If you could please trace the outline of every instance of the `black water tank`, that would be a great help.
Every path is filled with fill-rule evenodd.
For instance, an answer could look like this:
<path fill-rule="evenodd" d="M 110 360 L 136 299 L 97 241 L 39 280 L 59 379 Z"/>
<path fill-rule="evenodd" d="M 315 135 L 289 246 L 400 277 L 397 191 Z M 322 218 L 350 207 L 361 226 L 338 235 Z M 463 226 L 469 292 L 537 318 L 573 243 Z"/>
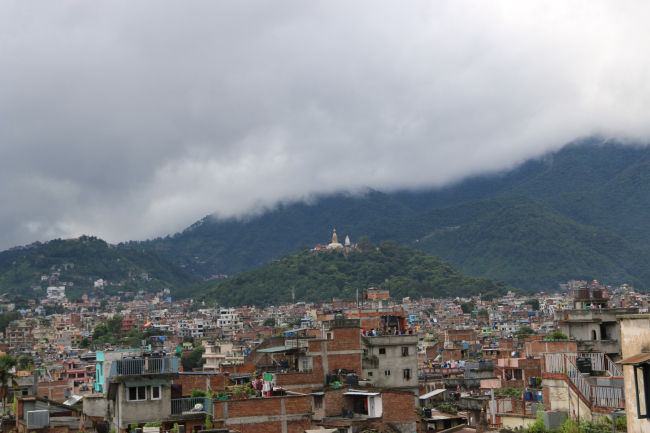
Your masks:
<path fill-rule="evenodd" d="M 531 387 L 535 387 L 536 385 L 536 377 L 529 377 L 529 382 L 528 386 Z"/>
<path fill-rule="evenodd" d="M 354 386 L 358 385 L 358 375 L 353 373 L 346 375 L 346 379 L 345 381 L 346 385 Z"/>
<path fill-rule="evenodd" d="M 432 409 L 428 407 L 424 408 L 424 414 L 426 418 L 431 418 L 432 416 Z"/>
<path fill-rule="evenodd" d="M 280 368 L 281 366 L 284 370 L 285 369 L 289 367 L 289 363 L 288 359 L 283 359 L 279 361 Z"/>
<path fill-rule="evenodd" d="M 99 422 L 98 422 L 96 427 L 97 433 L 109 433 L 109 425 L 107 422 L 101 421 Z"/>
<path fill-rule="evenodd" d="M 339 377 L 338 374 L 327 374 L 326 376 L 326 380 L 327 384 L 328 384 L 339 381 Z"/>
<path fill-rule="evenodd" d="M 576 360 L 576 366 L 579 371 L 584 374 L 591 374 L 592 370 L 592 368 L 591 359 L 586 357 L 577 357 Z"/>

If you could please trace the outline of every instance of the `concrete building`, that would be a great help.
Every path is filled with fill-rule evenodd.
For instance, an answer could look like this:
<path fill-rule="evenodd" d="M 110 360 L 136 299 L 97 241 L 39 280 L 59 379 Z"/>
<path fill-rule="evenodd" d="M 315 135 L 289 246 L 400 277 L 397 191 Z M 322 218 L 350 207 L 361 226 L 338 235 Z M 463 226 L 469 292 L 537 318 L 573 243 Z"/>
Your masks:
<path fill-rule="evenodd" d="M 622 354 L 623 360 L 619 363 L 624 370 L 624 384 L 627 403 L 625 407 L 625 412 L 627 420 L 628 431 L 643 433 L 650 433 L 650 315 L 644 314 L 629 314 L 619 316 L 621 326 L 622 346 Z"/>
<path fill-rule="evenodd" d="M 638 313 L 638 308 L 598 308 L 596 309 L 568 309 L 555 311 L 555 318 L 559 323 L 561 332 L 565 334 L 571 339 L 575 339 L 578 344 L 577 350 L 584 353 L 589 351 L 606 353 L 613 360 L 621 359 L 621 337 L 620 324 L 616 315 L 625 314 L 634 314 Z"/>
<path fill-rule="evenodd" d="M 418 366 L 418 352 L 417 348 L 418 340 L 418 335 L 387 335 L 385 336 L 362 336 L 361 339 L 364 352 L 362 363 L 362 377 L 371 380 L 377 387 L 410 391 L 418 395 L 418 380 L 417 376 Z"/>
<path fill-rule="evenodd" d="M 170 429 L 174 423 L 183 422 L 188 430 L 192 424 L 199 425 L 204 423 L 206 415 L 212 413 L 212 400 L 205 398 L 172 398 L 172 380 L 179 380 L 178 358 L 174 357 L 149 358 L 138 357 L 134 358 L 113 360 L 105 373 L 105 394 L 101 395 L 84 397 L 84 415 L 106 419 L 111 427 L 120 432 L 125 432 L 131 424 L 142 424 L 155 421 L 162 421 L 166 430 Z"/>

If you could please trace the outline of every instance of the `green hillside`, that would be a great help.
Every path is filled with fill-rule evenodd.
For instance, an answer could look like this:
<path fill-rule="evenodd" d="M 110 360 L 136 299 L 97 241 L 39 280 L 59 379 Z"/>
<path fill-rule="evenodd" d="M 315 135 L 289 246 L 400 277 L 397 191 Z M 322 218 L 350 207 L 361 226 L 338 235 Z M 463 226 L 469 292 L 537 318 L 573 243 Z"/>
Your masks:
<path fill-rule="evenodd" d="M 396 241 L 383 241 L 377 249 L 374 245 L 364 244 L 362 238 L 361 245 L 364 251 L 345 254 L 341 252 L 319 252 L 305 251 L 296 255 L 288 255 L 259 269 L 242 273 L 218 284 L 207 284 L 203 286 L 203 295 L 199 298 L 227 306 L 244 305 L 270 305 L 291 301 L 291 286 L 295 288 L 297 301 L 324 301 L 334 299 L 356 299 L 356 289 L 362 290 L 371 287 L 385 287 L 387 279 L 392 298 L 399 299 L 408 296 L 418 299 L 422 297 L 450 297 L 475 295 L 481 293 L 489 298 L 514 289 L 503 282 L 496 283 L 486 278 L 473 278 L 465 276 L 441 259 L 407 247 L 400 248 Z"/>
<path fill-rule="evenodd" d="M 520 196 L 508 196 L 494 199 L 469 202 L 412 216 L 374 234 L 372 238 L 376 240 L 391 238 L 406 242 L 430 254 L 437 254 L 466 274 L 502 280 L 522 289 L 552 290 L 557 288 L 558 283 L 574 279 L 597 279 L 603 283 L 615 285 L 629 283 L 640 289 L 648 289 L 650 253 L 616 235 L 601 228 L 583 225 L 556 213 L 532 199 Z"/>
<path fill-rule="evenodd" d="M 219 220 L 208 216 L 182 232 L 164 238 L 120 244 L 120 249 L 148 250 L 193 274 L 208 278 L 216 274 L 233 275 L 265 265 L 286 255 L 299 252 L 303 246 L 329 242 L 333 227 L 342 239 L 348 234 L 353 242 L 370 233 L 373 243 L 389 239 L 439 255 L 469 275 L 502 279 L 516 286 L 551 290 L 559 282 L 577 278 L 597 278 L 612 284 L 628 283 L 646 288 L 647 274 L 641 264 L 650 249 L 650 184 L 650 148 L 589 139 L 570 144 L 555 152 L 524 162 L 514 169 L 496 174 L 471 177 L 446 188 L 386 194 L 371 190 L 355 195 L 344 194 L 316 197 L 310 203 L 300 202 L 280 205 L 244 219 Z M 31 249 L 0 252 L 0 265 L 14 261 L 19 256 L 32 253 Z M 511 238 L 512 233 L 521 233 L 523 242 Z"/>
<path fill-rule="evenodd" d="M 139 291 L 152 292 L 168 287 L 174 295 L 179 289 L 192 283 L 197 283 L 199 279 L 151 252 L 126 248 L 121 249 L 111 248 L 103 240 L 92 237 L 86 237 L 81 240 L 53 240 L 38 247 L 28 250 L 25 255 L 17 258 L 12 262 L 6 262 L 0 270 L 0 293 L 20 294 L 26 297 L 43 296 L 46 288 L 51 285 L 58 286 L 63 282 L 70 283 L 66 288 L 67 299 L 77 299 L 84 293 L 93 293 L 94 280 L 103 279 L 111 284 L 105 287 L 104 293 L 114 294 L 120 291 Z M 45 275 L 49 277 L 58 272 L 58 277 L 54 280 L 40 280 Z M 148 274 L 149 282 L 139 277 L 142 273 Z M 33 291 L 34 286 L 41 286 L 41 291 Z"/>
<path fill-rule="evenodd" d="M 310 204 L 302 202 L 285 205 L 245 220 L 215 220 L 208 216 L 182 232 L 175 235 L 144 242 L 132 242 L 124 244 L 153 250 L 191 271 L 207 277 L 216 274 L 233 275 L 240 272 L 260 267 L 284 255 L 298 252 L 302 246 L 331 242 L 332 231 L 335 227 L 342 241 L 347 234 L 354 240 L 382 225 L 386 221 L 393 221 L 413 213 L 413 211 L 388 195 L 371 190 L 363 194 L 354 196 L 341 194 L 321 198 Z"/>

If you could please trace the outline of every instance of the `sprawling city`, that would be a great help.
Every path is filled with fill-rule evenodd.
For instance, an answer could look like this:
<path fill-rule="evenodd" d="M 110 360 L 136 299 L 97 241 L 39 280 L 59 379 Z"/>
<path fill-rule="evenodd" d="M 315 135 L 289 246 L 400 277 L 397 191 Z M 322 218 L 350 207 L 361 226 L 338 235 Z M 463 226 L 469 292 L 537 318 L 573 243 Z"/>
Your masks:
<path fill-rule="evenodd" d="M 456 427 L 531 430 L 539 420 L 551 430 L 566 422 L 566 416 L 587 425 L 626 428 L 626 395 L 642 393 L 636 374 L 624 373 L 624 367 L 638 369 L 649 356 L 642 349 L 650 344 L 648 297 L 626 284 L 616 287 L 600 285 L 598 281 L 566 281 L 553 291 L 524 296 L 510 291 L 489 301 L 480 295 L 467 297 L 395 299 L 388 284 L 359 290 L 354 299 L 334 299 L 322 302 L 292 302 L 274 306 L 213 307 L 191 299 L 172 300 L 167 289 L 157 293 L 121 292 L 112 296 L 102 294 L 110 281 L 94 280 L 92 290 L 73 303 L 66 296 L 66 286 L 48 286 L 37 299 L 0 297 L 4 314 L 17 318 L 4 324 L 2 368 L 4 414 L 12 410 L 16 418 L 3 420 L 3 429 L 24 432 L 33 430 L 119 432 L 199 431 L 380 432 L 452 431 Z M 347 237 L 342 245 L 334 232 L 331 244 L 318 244 L 304 254 L 319 255 L 345 255 L 359 247 Z M 62 271 L 54 266 L 43 282 Z"/>
<path fill-rule="evenodd" d="M 189 0 L 4 0 L 0 2 L 0 433 L 650 433 L 650 55 L 650 2 L 503 0 L 272 0 L 221 1 Z"/>

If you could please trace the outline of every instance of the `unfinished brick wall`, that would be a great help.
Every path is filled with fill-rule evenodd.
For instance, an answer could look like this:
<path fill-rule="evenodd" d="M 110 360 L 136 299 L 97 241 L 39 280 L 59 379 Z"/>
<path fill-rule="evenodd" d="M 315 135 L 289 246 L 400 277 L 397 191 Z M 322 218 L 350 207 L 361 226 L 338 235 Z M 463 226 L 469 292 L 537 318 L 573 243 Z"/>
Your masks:
<path fill-rule="evenodd" d="M 344 395 L 349 389 L 340 389 L 326 392 L 323 398 L 323 407 L 325 416 L 333 416 L 341 414 L 342 411 L 354 411 L 354 403 L 352 398 L 346 397 Z"/>
<path fill-rule="evenodd" d="M 252 363 L 241 365 L 226 365 L 222 364 L 219 369 L 221 373 L 239 374 L 242 373 L 254 373 L 256 370 L 256 365 Z"/>
<path fill-rule="evenodd" d="M 533 356 L 540 356 L 545 353 L 577 353 L 577 342 L 574 340 L 559 340 L 555 341 L 543 340 L 533 340 L 535 341 L 525 342 L 525 349 L 526 355 Z"/>
<path fill-rule="evenodd" d="M 67 400 L 67 398 L 64 394 L 64 392 L 68 387 L 66 380 L 60 380 L 60 381 L 38 382 L 38 397 L 45 397 L 51 400 L 58 402 L 63 402 Z"/>
<path fill-rule="evenodd" d="M 302 433 L 310 427 L 310 419 L 312 407 L 312 396 L 307 395 L 303 396 L 289 396 L 283 397 L 220 401 L 214 401 L 214 412 L 215 426 L 224 427 L 244 433 L 282 433 L 282 421 L 272 421 L 263 418 L 271 416 L 276 417 L 286 417 L 287 432 Z M 226 420 L 236 418 L 240 422 L 230 423 Z M 224 413 L 228 413 L 228 417 L 224 419 Z M 223 410 L 227 405 L 227 411 Z"/>
<path fill-rule="evenodd" d="M 382 390 L 382 404 L 383 410 L 382 421 L 389 423 L 402 423 L 413 422 L 418 419 L 415 409 L 415 397 L 413 393 L 403 391 L 391 390 Z"/>
<path fill-rule="evenodd" d="M 209 389 L 220 391 L 225 389 L 225 384 L 228 373 L 209 373 L 180 373 L 178 379 L 174 379 L 174 384 L 182 384 L 182 395 L 190 395 L 193 389 L 198 389 L 205 391 Z"/>

